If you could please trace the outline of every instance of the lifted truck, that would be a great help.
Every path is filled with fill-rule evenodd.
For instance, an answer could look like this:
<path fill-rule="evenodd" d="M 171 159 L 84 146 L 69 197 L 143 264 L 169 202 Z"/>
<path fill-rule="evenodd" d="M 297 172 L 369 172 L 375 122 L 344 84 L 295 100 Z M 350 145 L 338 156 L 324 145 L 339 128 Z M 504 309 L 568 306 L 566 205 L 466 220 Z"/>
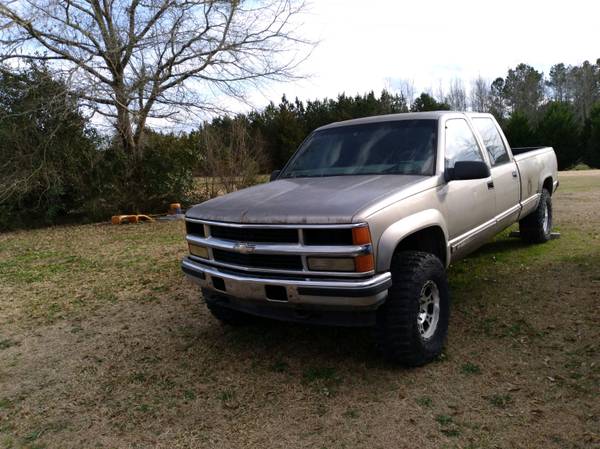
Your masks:
<path fill-rule="evenodd" d="M 522 238 L 531 243 L 544 243 L 550 239 L 552 224 L 552 195 L 558 186 L 556 153 L 550 147 L 512 149 L 491 114 L 443 112 L 386 115 L 333 123 L 312 132 L 281 171 L 274 172 L 270 182 L 210 200 L 191 208 L 185 216 L 190 255 L 182 260 L 182 270 L 201 286 L 206 305 L 216 318 L 231 325 L 246 323 L 253 315 L 303 323 L 374 327 L 378 346 L 386 358 L 412 367 L 429 362 L 442 352 L 448 329 L 450 297 L 445 268 L 452 262 L 468 254 L 510 225 L 518 221 Z"/>

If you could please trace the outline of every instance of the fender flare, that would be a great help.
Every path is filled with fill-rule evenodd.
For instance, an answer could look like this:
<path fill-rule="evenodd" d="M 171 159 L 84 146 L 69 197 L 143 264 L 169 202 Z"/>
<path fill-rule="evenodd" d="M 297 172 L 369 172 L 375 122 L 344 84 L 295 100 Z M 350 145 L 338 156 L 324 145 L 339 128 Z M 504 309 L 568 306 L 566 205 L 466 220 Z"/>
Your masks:
<path fill-rule="evenodd" d="M 442 231 L 444 235 L 444 246 L 446 250 L 446 267 L 450 262 L 450 252 L 448 244 L 448 230 L 442 213 L 436 209 L 427 209 L 411 215 L 410 215 L 392 224 L 382 233 L 377 246 L 377 272 L 389 271 L 392 257 L 396 248 L 401 241 L 407 237 L 421 230 L 432 227 L 439 227 Z"/>

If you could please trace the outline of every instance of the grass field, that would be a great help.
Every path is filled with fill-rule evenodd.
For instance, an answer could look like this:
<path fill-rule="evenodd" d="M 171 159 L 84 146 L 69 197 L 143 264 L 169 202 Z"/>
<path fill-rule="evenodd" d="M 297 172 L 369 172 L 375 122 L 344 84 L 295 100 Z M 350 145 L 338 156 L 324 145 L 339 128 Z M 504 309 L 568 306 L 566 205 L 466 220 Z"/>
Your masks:
<path fill-rule="evenodd" d="M 472 256 L 452 266 L 449 273 L 454 297 L 447 350 L 439 361 L 418 369 L 407 370 L 384 364 L 373 351 L 371 335 L 367 330 L 320 328 L 274 323 L 241 329 L 224 328 L 208 314 L 195 287 L 180 272 L 179 261 L 186 251 L 182 222 L 119 226 L 101 224 L 0 234 L 0 448 L 412 448 L 600 448 L 600 171 L 561 173 L 561 186 L 555 197 L 555 225 L 563 237 L 540 246 L 526 246 L 505 232 Z"/>

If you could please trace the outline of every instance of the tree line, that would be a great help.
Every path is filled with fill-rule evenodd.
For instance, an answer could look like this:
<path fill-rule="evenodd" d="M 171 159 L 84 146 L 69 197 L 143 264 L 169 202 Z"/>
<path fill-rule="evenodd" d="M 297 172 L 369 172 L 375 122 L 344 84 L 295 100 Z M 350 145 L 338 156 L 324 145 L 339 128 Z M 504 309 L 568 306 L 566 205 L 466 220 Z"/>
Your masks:
<path fill-rule="evenodd" d="M 341 94 L 335 98 L 309 101 L 290 100 L 284 96 L 278 104 L 271 103 L 263 110 L 232 116 L 220 116 L 201 126 L 197 133 L 210 132 L 226 133 L 233 123 L 243 123 L 257 142 L 262 142 L 262 148 L 266 155 L 268 169 L 281 167 L 309 132 L 318 127 L 332 122 L 367 116 L 393 113 L 444 110 L 487 112 L 495 116 L 505 132 L 511 145 L 516 146 L 553 145 L 557 154 L 560 169 L 564 170 L 579 164 L 586 164 L 591 167 L 600 167 L 600 59 L 593 64 L 586 61 L 578 66 L 568 66 L 562 63 L 552 66 L 548 76 L 526 64 L 520 64 L 508 71 L 505 77 L 499 77 L 490 82 L 480 77 L 472 81 L 467 88 L 463 80 L 453 79 L 446 91 L 440 88 L 434 93 L 432 89 L 415 97 L 412 83 L 405 81 L 399 82 L 395 89 L 384 90 L 377 96 L 374 92 L 353 96 Z"/>
<path fill-rule="evenodd" d="M 402 82 L 378 94 L 373 92 L 352 96 L 340 93 L 337 97 L 305 101 L 283 97 L 278 104 L 270 103 L 265 108 L 242 114 L 224 114 L 199 124 L 191 131 L 183 133 L 164 133 L 146 126 L 137 145 L 135 178 L 131 174 L 131 155 L 118 131 L 108 135 L 97 130 L 81 98 L 73 94 L 67 79 L 59 76 L 44 63 L 32 63 L 20 70 L 0 70 L 0 229 L 74 221 L 103 220 L 118 212 L 152 212 L 164 210 L 169 202 L 179 201 L 189 204 L 256 183 L 260 175 L 281 167 L 308 134 L 317 127 L 331 122 L 367 116 L 414 111 L 447 110 L 470 110 L 495 114 L 513 146 L 550 145 L 556 149 L 560 169 L 567 169 L 579 164 L 600 168 L 600 61 L 574 66 L 555 64 L 547 76 L 527 64 L 520 64 L 492 82 L 479 78 L 467 85 L 461 80 L 452 80 L 447 90 L 427 91 L 414 96 L 412 83 Z"/>

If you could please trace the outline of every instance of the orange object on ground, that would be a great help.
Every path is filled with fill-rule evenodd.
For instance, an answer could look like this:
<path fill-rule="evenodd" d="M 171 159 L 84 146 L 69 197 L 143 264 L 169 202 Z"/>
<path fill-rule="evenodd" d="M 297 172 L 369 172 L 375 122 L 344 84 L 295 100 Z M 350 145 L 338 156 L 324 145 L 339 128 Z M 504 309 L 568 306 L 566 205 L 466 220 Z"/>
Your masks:
<path fill-rule="evenodd" d="M 154 219 L 146 215 L 136 214 L 138 215 L 118 215 L 112 216 L 111 220 L 112 224 L 135 223 L 146 221 L 152 222 Z"/>
<path fill-rule="evenodd" d="M 169 207 L 169 214 L 173 215 L 182 213 L 181 208 L 181 204 L 179 203 L 171 203 Z"/>

